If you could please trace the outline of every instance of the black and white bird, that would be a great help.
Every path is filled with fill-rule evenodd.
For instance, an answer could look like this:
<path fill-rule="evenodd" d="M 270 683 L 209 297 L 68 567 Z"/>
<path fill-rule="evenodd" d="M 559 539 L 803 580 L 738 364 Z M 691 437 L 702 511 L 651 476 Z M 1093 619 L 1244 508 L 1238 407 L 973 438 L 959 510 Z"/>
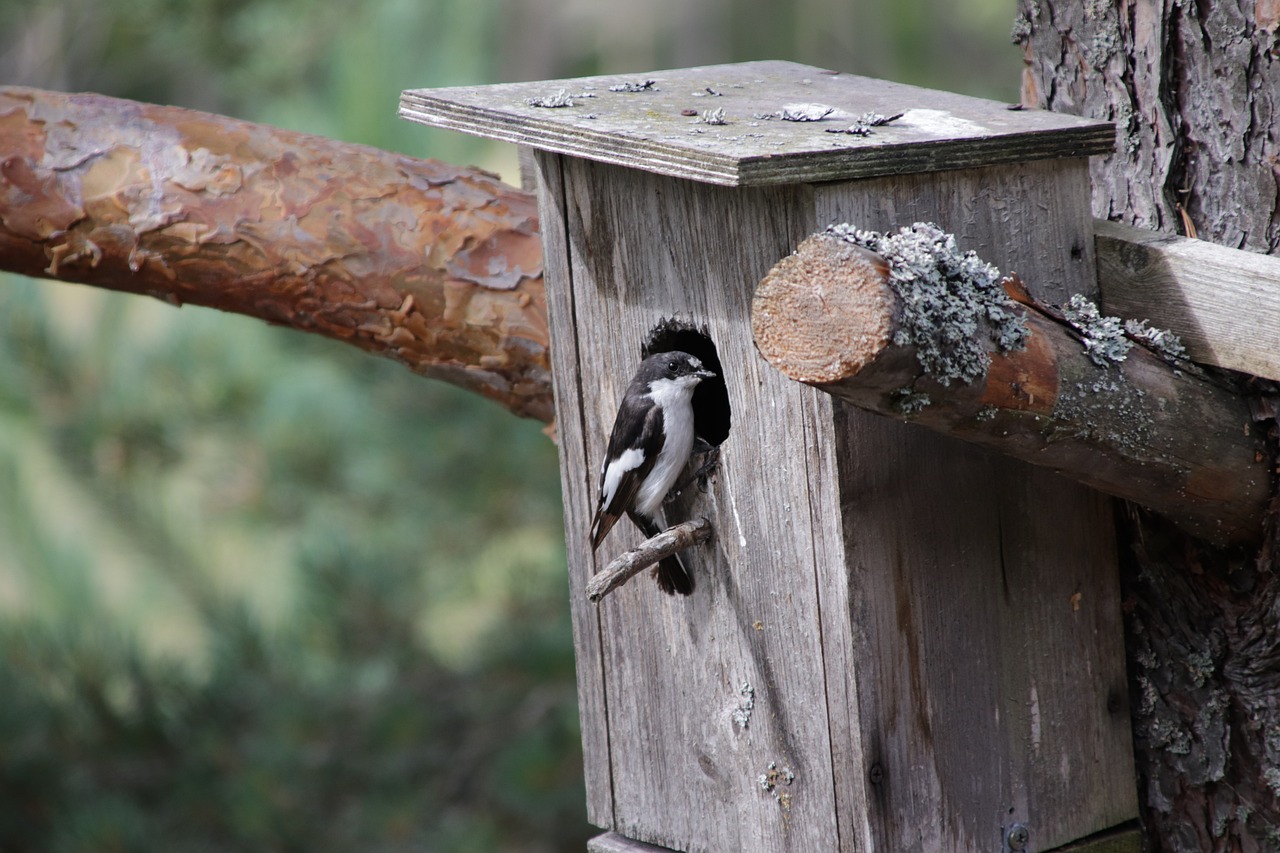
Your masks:
<path fill-rule="evenodd" d="M 716 376 L 695 357 L 682 351 L 656 353 L 643 360 L 622 399 L 602 467 L 597 508 L 590 536 L 593 552 L 624 512 L 648 538 L 660 533 L 656 518 L 660 507 L 690 458 L 695 438 L 692 396 L 701 380 Z M 660 561 L 653 574 L 664 593 L 689 595 L 694 583 L 676 555 Z"/>

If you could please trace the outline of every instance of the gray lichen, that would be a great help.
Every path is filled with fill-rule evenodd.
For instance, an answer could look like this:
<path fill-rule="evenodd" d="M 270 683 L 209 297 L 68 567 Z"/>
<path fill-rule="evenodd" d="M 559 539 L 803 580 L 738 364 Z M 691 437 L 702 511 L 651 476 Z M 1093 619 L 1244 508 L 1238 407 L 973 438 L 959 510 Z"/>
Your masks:
<path fill-rule="evenodd" d="M 1280 756 L 1280 725 L 1272 725 L 1267 727 L 1264 736 L 1264 744 L 1269 751 L 1276 753 Z"/>
<path fill-rule="evenodd" d="M 1030 39 L 1033 32 L 1033 26 L 1031 21 L 1026 13 L 1020 13 L 1015 17 L 1010 34 L 1010 39 L 1013 44 L 1021 45 Z"/>
<path fill-rule="evenodd" d="M 894 390 L 890 395 L 893 403 L 904 416 L 914 415 L 929 405 L 931 401 L 927 393 L 918 392 L 908 387 L 904 387 Z"/>
<path fill-rule="evenodd" d="M 1160 329 L 1149 326 L 1146 319 L 1140 321 L 1131 319 L 1125 321 L 1124 326 L 1126 333 L 1132 338 L 1143 344 L 1167 361 L 1185 360 L 1188 355 L 1178 335 L 1167 329 Z"/>
<path fill-rule="evenodd" d="M 1133 344 L 1125 334 L 1123 323 L 1117 316 L 1103 316 L 1095 303 L 1080 294 L 1074 294 L 1063 308 L 1064 316 L 1081 335 L 1086 354 L 1098 367 L 1107 367 L 1124 361 Z"/>
<path fill-rule="evenodd" d="M 984 334 L 1003 353 L 1024 348 L 1028 331 L 1023 313 L 1002 289 L 1000 271 L 970 251 L 960 252 L 953 237 L 932 223 L 916 223 L 893 234 L 860 230 L 846 224 L 829 226 L 827 233 L 876 252 L 889 260 L 890 284 L 902 302 L 902 316 L 893 342 L 901 346 L 915 346 L 918 360 L 925 372 L 945 387 L 955 380 L 971 383 L 985 376 L 990 362 L 989 347 L 983 340 Z"/>
<path fill-rule="evenodd" d="M 864 137 L 873 134 L 873 128 L 888 124 L 902 117 L 906 113 L 902 112 L 889 116 L 873 112 L 867 112 L 857 117 L 852 125 L 846 128 L 838 128 L 826 129 L 828 133 L 846 134 Z"/>
<path fill-rule="evenodd" d="M 1063 310 L 1064 316 L 1082 336 L 1086 353 L 1093 362 L 1101 368 L 1125 361 L 1135 341 L 1144 345 L 1166 361 L 1175 362 L 1186 358 L 1186 351 L 1177 335 L 1169 330 L 1151 327 L 1147 320 L 1122 320 L 1115 316 L 1103 316 L 1095 303 L 1080 294 L 1072 296 Z"/>
<path fill-rule="evenodd" d="M 738 694 L 743 697 L 743 701 L 738 707 L 734 709 L 731 715 L 732 722 L 741 729 L 747 728 L 755 706 L 755 691 L 749 682 L 743 681 Z"/>
<path fill-rule="evenodd" d="M 1276 795 L 1280 797 L 1280 768 L 1271 767 L 1263 771 L 1263 779 Z"/>
<path fill-rule="evenodd" d="M 795 103 L 785 105 L 775 114 L 771 114 L 784 121 L 797 122 L 811 122 L 820 121 L 833 113 L 835 108 L 824 104 L 810 103 Z"/>
<path fill-rule="evenodd" d="M 628 81 L 607 87 L 610 92 L 636 93 L 650 91 L 658 91 L 656 83 L 657 81 L 653 79 L 647 79 L 640 82 L 634 82 Z"/>
<path fill-rule="evenodd" d="M 1085 58 L 1091 67 L 1100 70 L 1104 68 L 1112 56 L 1118 52 L 1120 45 L 1120 38 L 1116 32 L 1100 28 L 1094 35 L 1092 39 L 1085 48 Z"/>
<path fill-rule="evenodd" d="M 706 110 L 701 113 L 699 120 L 703 123 L 711 125 L 723 125 L 727 124 L 726 113 L 723 108 L 719 108 L 712 110 Z"/>
<path fill-rule="evenodd" d="M 1212 655 L 1208 649 L 1198 649 L 1187 652 L 1184 661 L 1184 665 L 1191 677 L 1192 684 L 1197 687 L 1204 686 L 1213 675 L 1216 668 Z"/>
<path fill-rule="evenodd" d="M 1101 378 L 1094 376 L 1085 381 L 1066 382 L 1062 385 L 1054 411 L 1054 422 L 1076 424 L 1072 435 L 1132 452 L 1148 447 L 1155 438 L 1155 431 L 1152 426 L 1152 401 L 1142 389 L 1136 388 L 1122 377 L 1118 379 L 1107 376 Z"/>
<path fill-rule="evenodd" d="M 576 99 L 593 98 L 593 94 L 586 92 L 572 93 L 563 88 L 552 95 L 547 96 L 526 98 L 525 102 L 531 106 L 545 108 L 563 108 L 576 106 Z"/>
<path fill-rule="evenodd" d="M 765 773 L 757 777 L 757 783 L 763 791 L 771 795 L 784 811 L 789 811 L 791 806 L 791 795 L 781 789 L 785 786 L 789 786 L 795 781 L 795 774 L 788 767 L 779 768 L 776 762 L 770 762 Z"/>

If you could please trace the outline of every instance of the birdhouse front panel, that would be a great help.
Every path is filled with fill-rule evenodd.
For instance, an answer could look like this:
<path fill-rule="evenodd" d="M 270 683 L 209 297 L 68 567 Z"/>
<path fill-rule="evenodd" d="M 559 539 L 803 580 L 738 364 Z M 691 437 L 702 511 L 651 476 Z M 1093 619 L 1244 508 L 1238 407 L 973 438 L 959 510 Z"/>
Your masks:
<path fill-rule="evenodd" d="M 819 435 L 829 429 L 832 402 L 826 395 L 785 380 L 756 355 L 748 327 L 753 288 L 774 261 L 813 228 L 811 193 L 807 188 L 728 189 L 555 155 L 539 155 L 546 218 L 565 223 L 553 239 L 564 241 L 563 265 L 547 269 L 562 285 L 550 295 L 554 339 L 563 342 L 554 355 L 569 555 L 582 703 L 602 713 L 583 719 L 593 819 L 628 836 L 680 850 L 823 849 L 836 837 L 832 748 L 824 662 L 823 605 L 820 584 L 843 582 L 833 447 Z M 721 437 L 719 465 L 704 491 L 694 482 L 666 508 L 667 523 L 705 515 L 716 529 L 714 541 L 684 553 L 695 587 L 692 596 L 666 596 L 646 577 L 637 578 L 595 606 L 581 592 L 595 570 L 644 537 L 624 520 L 594 556 L 587 540 L 606 444 L 627 383 L 649 345 L 665 346 L 663 335 L 674 341 L 704 339 L 714 350 L 728 397 L 728 434 Z"/>

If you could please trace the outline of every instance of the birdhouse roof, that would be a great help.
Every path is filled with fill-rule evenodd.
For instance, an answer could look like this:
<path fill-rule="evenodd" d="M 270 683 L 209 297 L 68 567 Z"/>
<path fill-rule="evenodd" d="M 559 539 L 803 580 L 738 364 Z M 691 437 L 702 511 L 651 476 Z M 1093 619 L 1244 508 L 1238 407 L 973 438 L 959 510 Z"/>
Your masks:
<path fill-rule="evenodd" d="M 784 61 L 760 61 L 656 72 L 480 86 L 409 90 L 402 93 L 400 115 L 413 121 L 545 150 L 702 182 L 734 186 L 804 183 L 913 173 L 1107 153 L 1114 147 L 1114 125 L 1104 122 L 842 73 Z"/>

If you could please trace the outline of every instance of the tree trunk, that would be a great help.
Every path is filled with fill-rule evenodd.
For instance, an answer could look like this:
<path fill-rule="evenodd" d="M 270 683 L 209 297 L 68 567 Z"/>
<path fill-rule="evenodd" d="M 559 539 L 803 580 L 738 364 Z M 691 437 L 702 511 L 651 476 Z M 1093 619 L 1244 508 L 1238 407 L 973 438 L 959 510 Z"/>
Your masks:
<path fill-rule="evenodd" d="M 1114 120 L 1117 125 L 1116 153 L 1093 162 L 1094 212 L 1101 217 L 1276 255 L 1280 239 L 1275 156 L 1280 68 L 1273 60 L 1280 4 L 1269 0 L 1211 3 L 1078 3 L 1061 0 L 1022 0 L 1013 33 L 1026 52 L 1023 98 L 1026 105 Z M 1130 565 L 1124 581 L 1135 740 L 1146 829 L 1155 851 L 1280 851 L 1280 541 L 1275 503 L 1267 519 L 1268 541 L 1258 554 L 1216 550 L 1131 507 L 1123 527 L 1132 543 Z"/>

